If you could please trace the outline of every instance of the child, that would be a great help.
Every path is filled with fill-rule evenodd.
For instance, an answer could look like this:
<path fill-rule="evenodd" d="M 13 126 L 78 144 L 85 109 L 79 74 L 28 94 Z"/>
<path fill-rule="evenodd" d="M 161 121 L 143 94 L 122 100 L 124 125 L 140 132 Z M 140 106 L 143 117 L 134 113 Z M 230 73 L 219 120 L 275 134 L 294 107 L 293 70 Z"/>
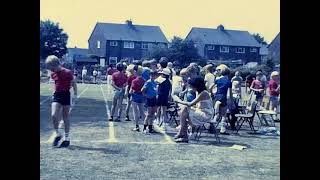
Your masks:
<path fill-rule="evenodd" d="M 51 117 L 53 121 L 53 125 L 56 133 L 56 136 L 53 142 L 53 146 L 57 148 L 59 141 L 63 138 L 59 131 L 60 115 L 62 108 L 62 115 L 64 123 L 65 128 L 65 133 L 64 140 L 59 147 L 69 147 L 70 143 L 69 133 L 70 129 L 69 114 L 71 101 L 70 94 L 70 89 L 72 85 L 75 97 L 77 97 L 77 86 L 73 76 L 73 72 L 68 69 L 61 67 L 59 60 L 56 56 L 52 55 L 47 57 L 46 64 L 51 71 L 51 78 L 55 81 L 54 86 L 55 91 L 54 91 L 52 103 L 52 108 Z"/>
<path fill-rule="evenodd" d="M 113 104 L 111 110 L 111 116 L 109 119 L 109 121 L 113 121 L 113 117 L 115 113 L 118 113 L 116 121 L 120 121 L 120 117 L 122 112 L 122 103 L 125 91 L 125 88 L 127 84 L 127 79 L 128 79 L 124 71 L 124 67 L 122 63 L 118 63 L 116 66 L 116 67 L 118 71 L 112 74 L 112 81 L 111 86 L 113 87 L 114 91 Z M 118 111 L 118 109 L 119 110 L 119 114 Z"/>
<path fill-rule="evenodd" d="M 165 125 L 167 122 L 167 114 L 166 112 L 171 89 L 171 83 L 169 79 L 170 74 L 170 70 L 168 68 L 164 68 L 160 73 L 161 74 L 161 78 L 157 78 L 159 79 L 158 84 L 159 84 L 158 88 L 158 92 L 157 105 L 158 106 L 157 117 L 157 118 L 160 123 L 161 116 L 162 118 L 164 123 L 163 127 L 165 131 Z"/>
<path fill-rule="evenodd" d="M 141 75 L 143 70 L 142 66 L 138 66 L 136 65 L 134 69 L 134 71 L 137 77 L 132 81 L 131 88 L 129 92 L 131 95 L 132 99 L 132 103 L 133 113 L 134 119 L 136 126 L 133 130 L 134 131 L 140 131 L 139 127 L 139 123 L 140 117 L 143 121 L 145 117 L 144 110 L 144 99 L 141 89 L 142 91 L 143 86 L 145 82 Z"/>
<path fill-rule="evenodd" d="M 151 65 L 149 61 L 145 60 L 142 62 L 143 69 L 142 76 L 145 81 L 148 81 L 150 78 L 150 65 Z"/>
<path fill-rule="evenodd" d="M 240 77 L 240 73 L 241 72 L 237 71 L 236 70 L 235 75 L 231 80 L 232 84 L 232 89 L 233 97 L 235 98 L 236 102 L 237 103 L 238 103 L 241 97 L 241 85 L 243 80 L 241 76 Z"/>
<path fill-rule="evenodd" d="M 268 85 L 269 87 L 270 98 L 271 104 L 271 110 L 277 112 L 277 108 L 279 104 L 278 100 L 279 98 L 280 91 L 279 78 L 279 72 L 275 71 L 273 71 L 270 76 L 271 78 Z"/>
<path fill-rule="evenodd" d="M 131 94 L 129 92 L 131 88 L 132 81 L 137 77 L 134 73 L 134 69 L 135 65 L 131 64 L 130 64 L 127 69 L 128 79 L 128 84 L 127 86 L 125 95 L 127 98 L 126 115 L 126 121 L 131 121 L 129 117 L 129 112 L 131 104 Z"/>
<path fill-rule="evenodd" d="M 215 80 L 215 86 L 217 87 L 217 91 L 215 95 L 214 102 L 215 115 L 214 116 L 213 123 L 216 123 L 219 118 L 221 118 L 221 123 L 220 134 L 226 135 L 230 135 L 226 131 L 226 121 L 227 101 L 227 95 L 229 94 L 230 101 L 233 101 L 232 96 L 232 92 L 231 87 L 232 89 L 231 81 L 227 78 L 230 72 L 229 68 L 226 65 L 222 64 L 216 68 L 217 74 L 217 76 L 221 76 Z M 212 130 L 210 127 L 210 132 L 212 132 Z M 210 125 L 213 126 L 213 124 Z"/>
<path fill-rule="evenodd" d="M 97 75 L 98 73 L 96 69 L 94 69 L 93 74 L 94 79 L 94 83 L 97 83 Z"/>
<path fill-rule="evenodd" d="M 254 80 L 253 81 L 250 88 L 255 94 L 256 96 L 256 100 L 260 105 L 262 101 L 265 88 L 265 83 L 260 79 L 262 79 L 262 75 L 263 75 L 259 70 L 256 74 L 256 79 Z"/>
<path fill-rule="evenodd" d="M 213 74 L 213 70 L 214 66 L 212 64 L 208 64 L 210 65 L 207 65 L 204 67 L 205 71 L 206 75 L 205 73 L 205 79 L 204 77 L 206 87 L 210 94 L 212 94 L 212 88 L 214 84 L 215 79 L 215 75 Z"/>
<path fill-rule="evenodd" d="M 150 74 L 150 79 L 146 82 L 145 83 L 142 89 L 142 91 L 146 98 L 147 111 L 147 115 L 144 121 L 144 125 L 143 132 L 146 133 L 147 133 L 146 127 L 147 128 L 148 126 L 149 132 L 150 133 L 154 132 L 153 131 L 153 121 L 155 117 L 156 116 L 154 116 L 157 110 L 157 85 L 155 81 L 155 80 L 157 76 L 157 72 L 155 71 L 151 71 Z"/>

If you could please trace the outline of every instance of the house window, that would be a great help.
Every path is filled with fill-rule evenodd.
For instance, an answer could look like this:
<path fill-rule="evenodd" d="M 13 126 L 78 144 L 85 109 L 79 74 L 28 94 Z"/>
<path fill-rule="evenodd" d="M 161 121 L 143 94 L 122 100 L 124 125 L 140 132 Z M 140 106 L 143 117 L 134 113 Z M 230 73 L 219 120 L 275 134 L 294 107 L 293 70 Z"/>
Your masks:
<path fill-rule="evenodd" d="M 118 45 L 117 41 L 110 41 L 110 46 L 117 46 Z"/>
<path fill-rule="evenodd" d="M 128 48 L 133 49 L 134 47 L 134 42 L 126 42 L 128 41 L 124 42 L 124 48 Z"/>
<path fill-rule="evenodd" d="M 148 43 L 142 43 L 141 49 L 148 49 L 149 45 Z"/>
<path fill-rule="evenodd" d="M 236 48 L 236 53 L 245 53 L 245 48 L 239 47 Z"/>
<path fill-rule="evenodd" d="M 257 52 L 257 48 L 250 48 L 250 52 L 254 52 L 253 53 Z"/>
<path fill-rule="evenodd" d="M 225 46 L 221 46 L 220 48 L 220 52 L 227 53 L 229 53 L 229 47 Z"/>
<path fill-rule="evenodd" d="M 98 40 L 97 43 L 97 48 L 100 49 L 101 42 Z"/>
<path fill-rule="evenodd" d="M 207 48 L 209 50 L 214 50 L 214 45 L 208 45 Z"/>
<path fill-rule="evenodd" d="M 117 57 L 109 57 L 109 64 L 117 64 Z"/>

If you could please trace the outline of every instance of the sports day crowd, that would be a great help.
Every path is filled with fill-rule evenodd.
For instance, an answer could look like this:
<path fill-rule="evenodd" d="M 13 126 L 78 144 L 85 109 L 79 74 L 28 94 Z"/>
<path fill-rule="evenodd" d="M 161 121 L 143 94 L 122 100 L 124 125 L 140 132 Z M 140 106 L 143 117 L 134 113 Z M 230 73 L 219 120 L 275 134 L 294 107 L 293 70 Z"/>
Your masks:
<path fill-rule="evenodd" d="M 128 121 L 133 121 L 132 130 L 137 132 L 141 131 L 146 134 L 151 134 L 155 132 L 154 123 L 161 124 L 161 128 L 165 131 L 169 125 L 167 110 L 171 107 L 178 107 L 179 111 L 179 125 L 175 128 L 179 131 L 174 137 L 176 143 L 187 143 L 193 134 L 195 127 L 200 124 L 205 123 L 210 123 L 212 127 L 219 120 L 220 130 L 219 134 L 228 135 L 227 120 L 230 126 L 230 130 L 235 130 L 237 119 L 234 115 L 237 113 L 237 107 L 241 99 L 243 94 L 254 94 L 256 102 L 260 105 L 263 97 L 267 92 L 270 97 L 271 106 L 271 110 L 276 111 L 279 106 L 280 94 L 280 89 L 279 72 L 275 71 L 267 78 L 260 69 L 255 75 L 250 75 L 244 81 L 239 72 L 235 72 L 235 76 L 230 79 L 229 76 L 231 71 L 229 67 L 223 64 L 217 65 L 211 64 L 201 67 L 195 63 L 190 63 L 187 67 L 180 69 L 173 68 L 173 63 L 169 62 L 167 58 L 163 57 L 158 61 L 154 59 L 150 60 L 133 61 L 131 64 L 125 63 L 118 63 L 114 66 L 111 65 L 107 70 L 107 83 L 111 85 L 113 92 L 113 99 L 110 117 L 106 117 L 108 121 L 112 121 L 119 122 L 123 120 Z M 52 102 L 52 115 L 53 125 L 56 135 L 52 146 L 66 147 L 70 145 L 69 130 L 70 132 L 69 112 L 71 101 L 70 89 L 73 88 L 74 93 L 73 97 L 77 97 L 77 84 L 75 78 L 78 73 L 62 67 L 59 63 L 59 59 L 55 56 L 49 56 L 46 60 L 47 67 L 51 72 L 51 77 L 54 82 L 55 89 Z M 65 132 L 63 137 L 58 126 L 61 119 L 59 114 L 61 109 L 65 127 Z M 100 71 L 94 70 L 93 75 L 96 83 L 101 75 Z M 84 66 L 81 73 L 83 79 L 87 72 Z M 124 98 L 127 101 L 126 106 L 122 106 Z M 242 84 L 245 84 L 245 92 L 242 92 Z M 231 119 L 227 118 L 227 115 L 231 115 Z M 129 112 L 132 110 L 132 117 Z"/>

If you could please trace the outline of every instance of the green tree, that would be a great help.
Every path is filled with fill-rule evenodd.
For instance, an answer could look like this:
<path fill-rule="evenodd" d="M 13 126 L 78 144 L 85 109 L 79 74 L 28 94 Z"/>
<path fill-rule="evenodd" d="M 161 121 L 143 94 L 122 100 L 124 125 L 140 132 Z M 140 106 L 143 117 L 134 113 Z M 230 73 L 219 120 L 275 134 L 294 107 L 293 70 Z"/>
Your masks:
<path fill-rule="evenodd" d="M 264 39 L 264 37 L 263 37 L 258 33 L 254 34 L 253 35 L 253 36 L 256 40 L 258 43 L 265 45 L 267 45 L 267 43 Z"/>
<path fill-rule="evenodd" d="M 68 40 L 68 36 L 64 31 L 63 33 L 63 29 L 59 27 L 59 23 L 55 23 L 49 20 L 44 20 L 46 21 L 40 21 L 40 55 L 41 59 L 45 59 L 48 55 L 55 55 L 60 58 L 67 53 L 67 49 L 66 45 Z"/>

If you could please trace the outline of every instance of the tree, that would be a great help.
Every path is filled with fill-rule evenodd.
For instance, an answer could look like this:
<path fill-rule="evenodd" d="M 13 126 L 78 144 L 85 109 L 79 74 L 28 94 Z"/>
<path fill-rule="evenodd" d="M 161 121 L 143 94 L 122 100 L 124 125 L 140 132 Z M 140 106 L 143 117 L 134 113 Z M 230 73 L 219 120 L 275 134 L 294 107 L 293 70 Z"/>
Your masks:
<path fill-rule="evenodd" d="M 162 57 L 167 57 L 168 55 L 168 48 L 162 47 L 158 45 L 153 45 L 150 49 L 149 53 L 148 54 L 148 58 L 150 59 L 154 58 L 158 60 Z"/>
<path fill-rule="evenodd" d="M 55 55 L 60 58 L 67 53 L 67 49 L 66 45 L 68 40 L 68 36 L 64 31 L 63 33 L 63 29 L 59 27 L 59 23 L 55 23 L 49 20 L 45 20 L 47 21 L 40 21 L 40 58 L 43 59 L 50 55 Z"/>
<path fill-rule="evenodd" d="M 264 39 L 264 37 L 262 37 L 258 32 L 257 34 L 253 34 L 253 36 L 259 44 L 267 45 L 267 43 Z"/>

